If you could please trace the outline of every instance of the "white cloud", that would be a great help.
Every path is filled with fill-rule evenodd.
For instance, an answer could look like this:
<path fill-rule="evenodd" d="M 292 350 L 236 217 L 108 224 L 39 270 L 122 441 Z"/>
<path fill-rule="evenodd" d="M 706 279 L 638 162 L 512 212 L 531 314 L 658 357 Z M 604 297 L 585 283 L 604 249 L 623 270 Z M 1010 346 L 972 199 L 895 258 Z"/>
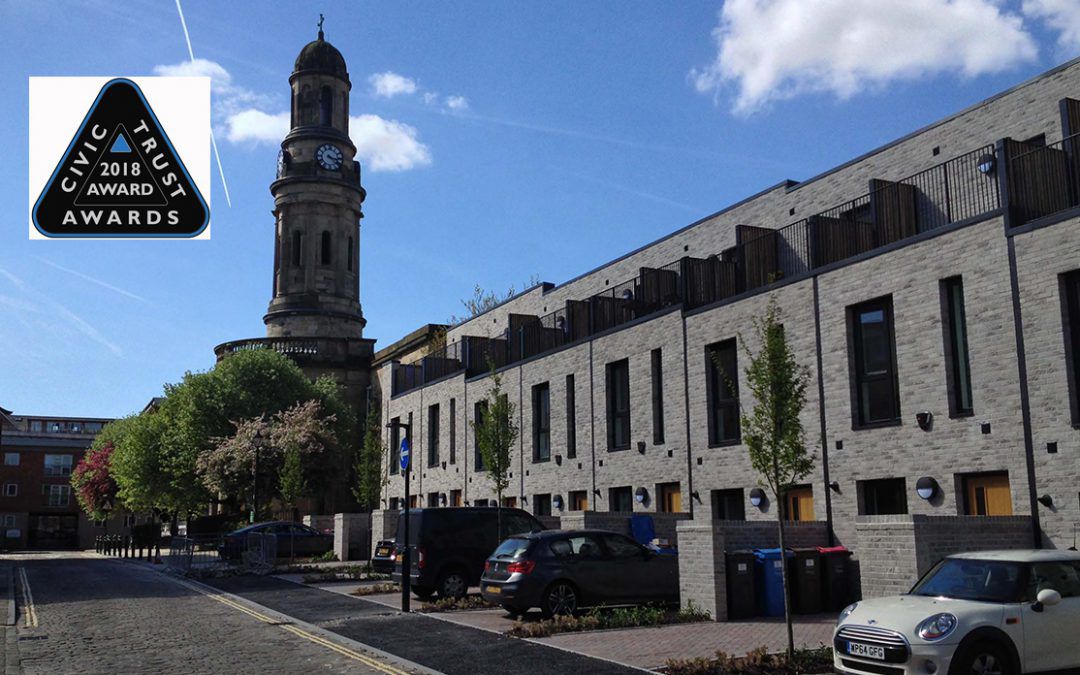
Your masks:
<path fill-rule="evenodd" d="M 468 109 L 469 105 L 467 99 L 463 96 L 458 95 L 454 96 L 450 96 L 446 98 L 446 105 L 450 110 L 459 111 Z"/>
<path fill-rule="evenodd" d="M 391 97 L 402 94 L 412 94 L 416 92 L 418 88 L 416 82 L 412 79 L 390 71 L 371 75 L 368 80 L 372 87 L 372 94 L 377 97 L 391 98 Z"/>
<path fill-rule="evenodd" d="M 423 99 L 425 104 L 430 105 L 433 103 L 437 102 L 439 96 L 437 92 L 425 92 L 423 95 Z"/>
<path fill-rule="evenodd" d="M 366 168 L 372 171 L 402 171 L 431 164 L 432 160 L 429 148 L 419 140 L 417 129 L 406 124 L 371 114 L 350 117 L 350 129 L 352 139 L 357 148 L 357 154 Z"/>
<path fill-rule="evenodd" d="M 868 87 L 879 87 L 895 80 L 908 80 L 943 72 L 957 72 L 967 77 L 1000 71 L 1037 57 L 1037 44 L 1023 28 L 1021 17 L 1000 8 L 997 0 L 906 0 L 899 2 L 872 0 L 728 0 L 721 11 L 719 24 L 713 31 L 718 53 L 712 65 L 690 71 L 690 81 L 700 93 L 711 93 L 719 100 L 721 91 L 730 85 L 737 89 L 732 107 L 737 114 L 749 114 L 775 101 L 787 99 L 806 93 L 827 92 L 845 99 Z"/>
<path fill-rule="evenodd" d="M 1067 56 L 1075 56 L 1080 49 L 1080 0 L 1023 0 L 1022 9 L 1024 15 L 1040 20 L 1052 29 L 1058 32 L 1058 47 Z"/>
<path fill-rule="evenodd" d="M 153 74 L 160 76 L 191 77 L 209 77 L 211 81 L 211 90 L 215 119 L 220 121 L 235 113 L 250 107 L 266 107 L 271 105 L 271 98 L 234 84 L 230 73 L 220 63 L 199 58 L 192 61 L 184 61 L 176 64 L 158 65 L 153 68 Z"/>
<path fill-rule="evenodd" d="M 412 126 L 371 114 L 350 117 L 350 129 L 352 141 L 357 148 L 357 155 L 366 170 L 375 172 L 386 171 L 396 172 L 429 165 L 432 161 L 430 150 L 419 138 L 418 131 Z M 233 143 L 277 144 L 289 133 L 289 113 L 270 114 L 251 108 L 228 117 L 226 138 Z"/>

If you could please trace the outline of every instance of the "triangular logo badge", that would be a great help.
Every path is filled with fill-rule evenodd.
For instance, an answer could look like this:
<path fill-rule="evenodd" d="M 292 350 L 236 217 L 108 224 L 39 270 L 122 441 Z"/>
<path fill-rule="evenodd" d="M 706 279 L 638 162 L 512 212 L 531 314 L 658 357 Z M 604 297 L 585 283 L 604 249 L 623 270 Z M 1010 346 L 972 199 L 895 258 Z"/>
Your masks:
<path fill-rule="evenodd" d="M 34 206 L 33 221 L 38 230 L 51 237 L 191 237 L 201 232 L 209 222 L 209 211 L 205 201 L 138 86 L 129 79 L 114 79 L 105 84 Z"/>

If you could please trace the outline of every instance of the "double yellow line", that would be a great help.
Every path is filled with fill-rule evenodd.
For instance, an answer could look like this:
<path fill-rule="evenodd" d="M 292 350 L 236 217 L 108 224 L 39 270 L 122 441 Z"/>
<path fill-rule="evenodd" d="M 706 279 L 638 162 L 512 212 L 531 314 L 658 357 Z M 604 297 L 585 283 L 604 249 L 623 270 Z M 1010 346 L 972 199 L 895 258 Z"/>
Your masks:
<path fill-rule="evenodd" d="M 183 584 L 216 601 L 253 617 L 264 623 L 278 626 L 291 633 L 349 658 L 360 662 L 374 669 L 389 675 L 409 675 L 407 672 L 373 659 L 361 653 L 334 643 L 326 639 L 292 625 L 288 625 L 244 606 L 226 597 L 204 591 L 196 587 Z"/>
<path fill-rule="evenodd" d="M 38 619 L 29 584 L 24 567 L 17 568 L 23 598 L 24 620 L 24 627 L 31 628 L 38 626 Z"/>

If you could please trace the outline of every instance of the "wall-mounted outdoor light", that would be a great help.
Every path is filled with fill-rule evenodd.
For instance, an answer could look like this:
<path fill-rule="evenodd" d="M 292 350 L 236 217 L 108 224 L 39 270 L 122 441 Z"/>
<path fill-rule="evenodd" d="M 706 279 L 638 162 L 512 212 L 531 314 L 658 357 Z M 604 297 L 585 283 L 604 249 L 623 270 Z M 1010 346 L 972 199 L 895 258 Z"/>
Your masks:
<path fill-rule="evenodd" d="M 644 504 L 648 501 L 649 495 L 648 490 L 644 487 L 639 487 L 635 492 L 635 499 L 639 504 Z"/>
<path fill-rule="evenodd" d="M 555 495 L 552 500 L 552 504 L 554 508 L 561 511 L 563 508 L 563 500 L 561 495 Z"/>
<path fill-rule="evenodd" d="M 750 503 L 755 507 L 760 508 L 765 500 L 765 492 L 760 488 L 753 488 L 750 492 L 749 497 Z"/>
<path fill-rule="evenodd" d="M 598 489 L 594 489 L 593 492 L 594 495 L 599 499 L 601 496 L 601 491 Z"/>
<path fill-rule="evenodd" d="M 702 503 L 702 502 L 699 491 L 695 490 L 694 489 L 691 494 L 693 500 L 697 501 L 698 503 Z"/>
<path fill-rule="evenodd" d="M 447 463 L 446 461 L 442 461 L 441 464 L 442 469 L 445 470 L 447 467 Z"/>
<path fill-rule="evenodd" d="M 561 466 L 562 464 L 562 459 L 563 459 L 561 455 L 556 455 L 555 458 L 556 465 Z"/>
<path fill-rule="evenodd" d="M 929 411 L 925 410 L 916 413 L 916 420 L 919 427 L 924 431 L 928 431 L 932 428 L 933 422 L 933 414 Z"/>
<path fill-rule="evenodd" d="M 638 452 L 641 454 L 645 454 L 646 450 L 646 443 L 643 441 L 638 441 L 637 446 Z"/>
<path fill-rule="evenodd" d="M 463 503 L 466 506 L 470 506 L 470 502 L 468 500 L 464 500 Z"/>
<path fill-rule="evenodd" d="M 634 292 L 630 289 L 624 289 L 621 296 L 624 301 L 632 301 L 634 298 Z"/>
<path fill-rule="evenodd" d="M 988 421 L 983 421 L 981 424 L 981 434 L 991 434 L 991 423 Z"/>
<path fill-rule="evenodd" d="M 1047 494 L 1043 494 L 1037 498 L 1037 501 L 1044 506 L 1048 508 L 1053 508 L 1053 500 L 1051 495 Z"/>
<path fill-rule="evenodd" d="M 916 485 L 916 491 L 919 497 L 925 500 L 930 500 L 937 494 L 940 488 L 936 480 L 932 477 L 925 476 L 918 479 Z"/>
<path fill-rule="evenodd" d="M 837 493 L 840 493 L 840 485 L 838 481 L 831 481 L 829 484 L 829 488 L 833 491 Z"/>
<path fill-rule="evenodd" d="M 993 155 L 987 154 L 983 154 L 977 161 L 977 169 L 983 174 L 988 176 L 994 173 L 996 166 L 996 160 Z"/>

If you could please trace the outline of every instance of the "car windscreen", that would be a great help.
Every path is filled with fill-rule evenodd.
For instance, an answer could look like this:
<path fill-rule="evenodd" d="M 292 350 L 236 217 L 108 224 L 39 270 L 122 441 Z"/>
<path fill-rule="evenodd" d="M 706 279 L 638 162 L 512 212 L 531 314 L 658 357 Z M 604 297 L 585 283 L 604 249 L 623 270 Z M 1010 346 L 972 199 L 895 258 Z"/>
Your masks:
<path fill-rule="evenodd" d="M 992 560 L 949 558 L 940 562 L 911 589 L 912 595 L 990 602 L 1013 602 L 1017 600 L 1022 580 L 1023 564 L 1015 562 Z"/>
<path fill-rule="evenodd" d="M 502 542 L 493 553 L 492 557 L 496 558 L 517 559 L 525 556 L 529 549 L 532 542 L 530 540 L 521 538 L 511 538 Z"/>

